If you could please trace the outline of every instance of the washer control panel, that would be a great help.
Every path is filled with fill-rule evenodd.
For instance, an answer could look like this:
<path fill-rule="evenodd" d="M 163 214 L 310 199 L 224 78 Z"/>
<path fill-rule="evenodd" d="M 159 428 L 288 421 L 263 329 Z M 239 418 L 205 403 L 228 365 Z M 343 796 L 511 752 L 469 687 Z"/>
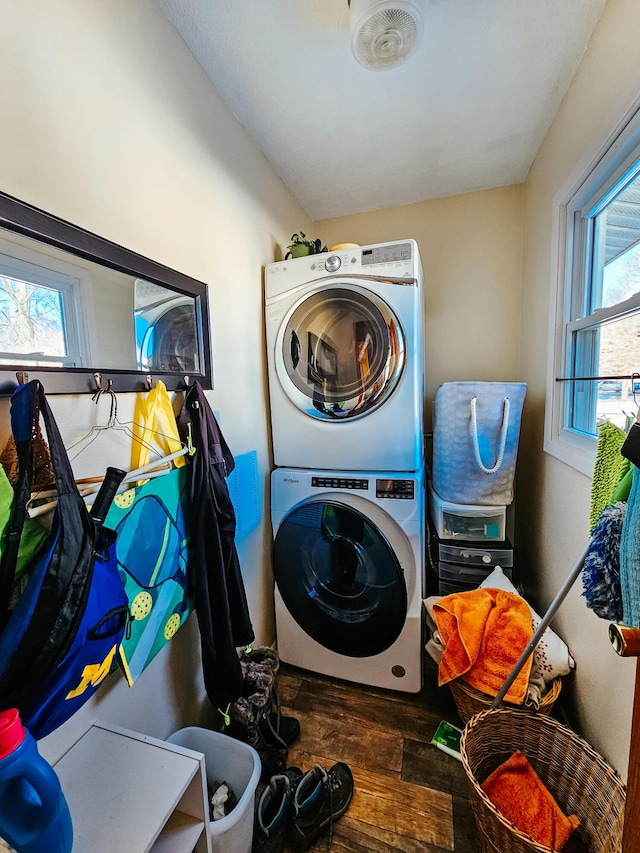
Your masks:
<path fill-rule="evenodd" d="M 367 479 L 325 477 L 312 476 L 311 483 L 312 487 L 328 489 L 368 490 L 369 485 Z"/>
<path fill-rule="evenodd" d="M 376 479 L 376 498 L 385 499 L 413 500 L 415 496 L 415 483 L 413 480 L 393 479 Z"/>

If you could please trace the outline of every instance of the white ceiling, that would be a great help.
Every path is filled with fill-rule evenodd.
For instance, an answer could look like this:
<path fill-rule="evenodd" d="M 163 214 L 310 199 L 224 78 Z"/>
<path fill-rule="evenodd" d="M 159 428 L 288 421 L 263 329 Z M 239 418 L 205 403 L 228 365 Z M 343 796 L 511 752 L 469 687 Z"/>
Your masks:
<path fill-rule="evenodd" d="M 307 213 L 315 220 L 523 182 L 584 52 L 607 0 L 420 0 L 424 9 L 424 36 L 417 52 L 399 67 L 377 73 L 360 66 L 351 53 L 348 0 L 157 0 L 217 89 Z"/>

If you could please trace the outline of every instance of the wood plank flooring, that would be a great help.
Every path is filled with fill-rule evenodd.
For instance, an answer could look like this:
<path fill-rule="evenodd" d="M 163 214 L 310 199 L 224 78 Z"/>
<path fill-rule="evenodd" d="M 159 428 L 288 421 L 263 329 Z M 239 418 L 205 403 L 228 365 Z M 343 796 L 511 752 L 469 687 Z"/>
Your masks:
<path fill-rule="evenodd" d="M 328 769 L 337 761 L 344 761 L 351 767 L 355 784 L 354 796 L 348 811 L 333 827 L 331 846 L 332 853 L 363 853 L 367 851 L 400 851 L 404 853 L 476 853 L 480 849 L 475 822 L 468 797 L 468 783 L 461 763 L 431 745 L 430 741 L 440 720 L 445 719 L 462 728 L 449 688 L 437 688 L 436 668 L 429 658 L 425 663 L 425 684 L 420 694 L 402 694 L 335 680 L 281 664 L 278 680 L 278 690 L 284 714 L 295 716 L 301 723 L 301 736 L 289 750 L 288 765 L 307 770 L 317 763 Z M 313 847 L 314 852 L 329 850 L 329 838 L 325 835 Z"/>

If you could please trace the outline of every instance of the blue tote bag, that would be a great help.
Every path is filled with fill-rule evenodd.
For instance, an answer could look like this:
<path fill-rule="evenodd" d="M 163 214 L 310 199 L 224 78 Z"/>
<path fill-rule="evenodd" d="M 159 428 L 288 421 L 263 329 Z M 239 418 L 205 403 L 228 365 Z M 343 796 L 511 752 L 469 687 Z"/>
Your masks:
<path fill-rule="evenodd" d="M 434 409 L 432 483 L 434 489 L 443 501 L 469 505 L 507 506 L 513 502 L 513 486 L 523 406 L 526 392 L 526 383 L 519 383 L 462 381 L 442 383 L 436 394 Z"/>

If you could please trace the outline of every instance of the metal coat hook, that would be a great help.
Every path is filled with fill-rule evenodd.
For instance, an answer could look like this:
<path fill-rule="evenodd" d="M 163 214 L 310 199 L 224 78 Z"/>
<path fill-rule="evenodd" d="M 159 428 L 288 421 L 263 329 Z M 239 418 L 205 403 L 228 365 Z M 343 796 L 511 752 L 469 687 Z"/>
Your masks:
<path fill-rule="evenodd" d="M 16 374 L 16 378 L 19 385 L 26 384 L 29 382 L 29 376 L 28 372 L 24 371 L 17 371 Z"/>
<path fill-rule="evenodd" d="M 96 390 L 101 392 L 102 388 L 102 377 L 101 373 L 97 372 L 96 371 L 93 375 L 93 377 L 95 382 Z"/>
<path fill-rule="evenodd" d="M 152 375 L 147 375 L 145 378 L 145 383 L 146 389 L 150 391 L 152 389 L 152 385 L 153 379 Z"/>

